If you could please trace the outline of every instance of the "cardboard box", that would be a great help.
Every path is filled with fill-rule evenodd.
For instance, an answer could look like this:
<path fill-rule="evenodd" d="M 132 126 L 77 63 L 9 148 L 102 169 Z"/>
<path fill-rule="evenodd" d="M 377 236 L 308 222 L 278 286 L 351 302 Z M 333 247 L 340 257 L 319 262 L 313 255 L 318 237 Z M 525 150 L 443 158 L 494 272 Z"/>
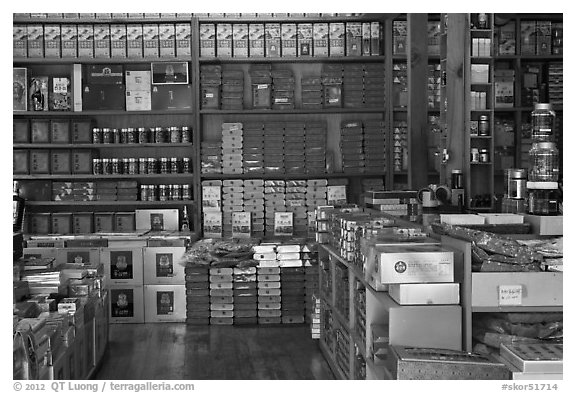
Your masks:
<path fill-rule="evenodd" d="M 297 37 L 298 33 L 296 23 L 281 23 L 281 52 L 283 57 L 289 57 L 297 55 Z"/>
<path fill-rule="evenodd" d="M 33 150 L 29 152 L 30 157 L 30 161 L 29 168 L 31 174 L 50 174 L 50 157 L 49 150 Z"/>
<path fill-rule="evenodd" d="M 67 119 L 57 120 L 50 120 L 50 140 L 54 143 L 70 143 L 71 139 L 70 128 L 70 123 Z M 16 121 L 15 124 L 16 127 Z"/>
<path fill-rule="evenodd" d="M 71 157 L 70 150 L 50 150 L 51 161 L 50 166 L 52 174 L 71 174 Z"/>
<path fill-rule="evenodd" d="M 114 220 L 114 230 L 117 232 L 132 232 L 136 229 L 135 226 L 135 213 L 115 213 Z"/>
<path fill-rule="evenodd" d="M 172 57 L 176 57 L 175 24 L 159 24 L 159 52 L 161 58 Z"/>
<path fill-rule="evenodd" d="M 279 57 L 282 55 L 281 50 L 281 27 L 279 23 L 265 23 L 265 43 L 266 47 L 265 54 L 266 57 Z"/>
<path fill-rule="evenodd" d="M 154 85 L 152 88 L 152 110 L 183 110 L 192 108 L 192 93 L 190 85 Z"/>
<path fill-rule="evenodd" d="M 106 24 L 94 24 L 94 58 L 109 58 L 111 54 L 110 25 Z"/>
<path fill-rule="evenodd" d="M 216 52 L 218 57 L 232 57 L 232 45 L 233 35 L 232 24 L 224 23 L 220 23 L 216 25 Z"/>
<path fill-rule="evenodd" d="M 72 173 L 77 174 L 92 174 L 92 158 L 93 158 L 91 150 L 78 149 L 71 151 L 72 161 Z"/>
<path fill-rule="evenodd" d="M 26 25 L 22 25 L 14 24 L 13 27 L 13 57 L 16 58 L 20 57 L 24 58 L 28 56 L 27 51 L 27 32 Z"/>
<path fill-rule="evenodd" d="M 152 106 L 151 101 L 151 91 L 126 91 L 126 111 L 147 111 L 151 110 Z"/>
<path fill-rule="evenodd" d="M 13 174 L 30 174 L 30 168 L 29 151 L 27 150 L 13 150 Z"/>
<path fill-rule="evenodd" d="M 170 231 L 175 231 L 179 230 L 178 221 L 178 209 L 139 209 L 135 211 L 136 217 L 136 230 Z"/>
<path fill-rule="evenodd" d="M 524 217 L 525 222 L 531 224 L 531 232 L 540 236 L 563 236 L 563 216 L 540 216 L 525 214 Z"/>
<path fill-rule="evenodd" d="M 314 28 L 313 37 L 313 56 L 317 57 L 328 56 L 329 40 L 329 34 L 328 23 L 314 23 L 313 28 Z"/>
<path fill-rule="evenodd" d="M 184 285 L 144 285 L 145 316 L 144 319 L 146 323 L 155 322 L 185 322 L 186 316 L 186 298 Z"/>
<path fill-rule="evenodd" d="M 265 31 L 264 24 L 260 23 L 251 23 L 248 25 L 249 33 L 249 57 L 265 57 Z"/>
<path fill-rule="evenodd" d="M 72 101 L 71 82 L 69 78 L 65 77 L 51 77 L 49 81 L 49 88 L 50 86 L 49 95 L 49 111 L 72 111 Z"/>
<path fill-rule="evenodd" d="M 233 57 L 248 57 L 248 41 L 249 35 L 248 24 L 239 24 L 237 23 L 232 25 L 233 47 Z"/>
<path fill-rule="evenodd" d="M 94 29 L 93 25 L 81 24 L 77 26 L 78 32 L 78 58 L 94 58 Z"/>
<path fill-rule="evenodd" d="M 69 263 L 67 264 L 85 265 L 94 267 L 98 267 L 101 263 L 100 258 L 100 248 L 62 248 L 56 250 L 56 258 L 57 264 L 62 264 Z"/>
<path fill-rule="evenodd" d="M 125 87 L 121 85 L 86 85 L 83 90 L 82 100 L 84 110 L 125 110 Z"/>
<path fill-rule="evenodd" d="M 358 22 L 346 22 L 346 56 L 361 56 L 363 52 L 362 51 L 362 43 L 363 39 L 362 32 L 362 23 Z"/>
<path fill-rule="evenodd" d="M 28 57 L 35 58 L 44 57 L 44 29 L 42 25 L 26 25 L 27 47 Z"/>
<path fill-rule="evenodd" d="M 127 26 L 123 24 L 110 24 L 111 56 L 113 58 L 127 58 Z"/>
<path fill-rule="evenodd" d="M 60 25 L 45 24 L 44 29 L 44 57 L 49 58 L 61 58 L 61 29 Z"/>
<path fill-rule="evenodd" d="M 146 58 L 155 58 L 159 57 L 159 26 L 156 24 L 143 24 L 143 56 Z"/>
<path fill-rule="evenodd" d="M 371 55 L 376 56 L 381 54 L 383 50 L 382 41 L 382 25 L 378 22 L 371 22 Z"/>
<path fill-rule="evenodd" d="M 437 283 L 431 284 L 421 283 L 419 284 L 390 284 L 388 288 L 389 295 L 400 305 L 420 305 L 443 304 L 447 305 L 454 304 L 459 304 L 459 283 Z"/>
<path fill-rule="evenodd" d="M 143 286 L 112 286 L 109 290 L 109 317 L 110 323 L 144 323 L 144 290 Z"/>
<path fill-rule="evenodd" d="M 184 267 L 180 262 L 182 257 L 185 252 L 185 247 L 148 247 L 144 249 L 144 285 L 157 284 L 164 284 L 168 285 L 181 284 L 185 283 L 185 274 Z"/>
<path fill-rule="evenodd" d="M 127 58 L 143 58 L 143 29 L 142 25 L 136 24 L 130 24 L 126 26 L 126 37 L 127 43 L 126 42 L 127 51 Z"/>
<path fill-rule="evenodd" d="M 104 271 L 110 285 L 114 286 L 118 285 L 141 286 L 143 283 L 143 252 L 142 248 L 116 248 L 112 249 L 104 248 L 101 253 L 101 261 L 104 266 Z"/>
<path fill-rule="evenodd" d="M 192 36 L 191 31 L 191 27 L 190 23 L 176 23 L 175 28 L 176 57 L 186 57 L 191 56 L 192 49 L 191 48 L 191 38 Z"/>
<path fill-rule="evenodd" d="M 216 57 L 216 25 L 209 23 L 200 24 L 199 32 L 200 46 L 200 57 Z"/>

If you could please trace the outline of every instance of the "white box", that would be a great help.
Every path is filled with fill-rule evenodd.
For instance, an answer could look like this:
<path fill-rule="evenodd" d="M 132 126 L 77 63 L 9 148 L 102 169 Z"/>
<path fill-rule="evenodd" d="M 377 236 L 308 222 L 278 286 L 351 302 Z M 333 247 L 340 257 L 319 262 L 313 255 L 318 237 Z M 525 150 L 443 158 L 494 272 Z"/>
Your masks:
<path fill-rule="evenodd" d="M 145 323 L 156 322 L 185 322 L 186 318 L 186 291 L 184 285 L 144 285 L 144 302 L 145 306 L 144 319 Z"/>
<path fill-rule="evenodd" d="M 436 245 L 384 245 L 376 247 L 377 262 L 375 268 L 375 274 L 380 277 L 380 283 L 384 284 L 403 283 L 450 282 L 454 282 L 454 257 L 453 252 Z"/>
<path fill-rule="evenodd" d="M 111 53 L 111 58 L 127 58 L 127 29 L 126 25 L 122 24 L 111 24 L 110 27 Z"/>
<path fill-rule="evenodd" d="M 151 110 L 151 91 L 126 91 L 126 111 L 147 111 Z"/>
<path fill-rule="evenodd" d="M 168 285 L 181 284 L 185 283 L 185 270 L 181 260 L 186 250 L 186 247 L 148 247 L 144 249 L 144 272 L 143 279 L 145 285 L 165 284 Z"/>
<path fill-rule="evenodd" d="M 126 85 L 126 90 L 131 92 L 140 91 L 144 91 L 151 92 L 151 71 L 125 71 Z"/>
<path fill-rule="evenodd" d="M 484 217 L 486 224 L 524 224 L 524 216 L 519 214 L 503 213 L 480 213 L 477 215 Z"/>
<path fill-rule="evenodd" d="M 109 290 L 109 313 L 110 323 L 144 323 L 144 290 L 143 286 L 112 286 Z"/>
<path fill-rule="evenodd" d="M 440 219 L 441 223 L 444 223 L 452 225 L 480 225 L 485 224 L 485 217 L 475 214 L 440 214 Z"/>
<path fill-rule="evenodd" d="M 532 229 L 532 233 L 542 236 L 559 236 L 563 235 L 563 216 L 540 216 L 524 214 L 525 222 L 530 223 Z"/>
<path fill-rule="evenodd" d="M 117 248 L 111 249 L 107 248 L 103 248 L 101 254 L 101 262 L 103 262 L 105 274 L 108 278 L 109 282 L 112 286 L 119 285 L 141 286 L 143 283 L 143 248 Z"/>
<path fill-rule="evenodd" d="M 471 84 L 485 84 L 489 83 L 489 64 L 471 64 Z"/>
<path fill-rule="evenodd" d="M 136 218 L 135 222 L 137 230 L 170 231 L 170 230 L 174 231 L 179 229 L 178 224 L 178 209 L 143 209 L 135 211 Z"/>
<path fill-rule="evenodd" d="M 62 248 L 57 250 L 56 259 L 57 264 L 62 264 L 66 263 L 73 264 L 80 264 L 95 267 L 99 266 L 101 262 L 100 259 L 100 248 Z"/>
<path fill-rule="evenodd" d="M 430 304 L 441 305 L 455 305 L 459 304 L 459 283 L 435 283 L 431 284 L 425 283 L 418 284 L 389 284 L 388 289 L 389 294 L 399 305 L 426 305 Z"/>

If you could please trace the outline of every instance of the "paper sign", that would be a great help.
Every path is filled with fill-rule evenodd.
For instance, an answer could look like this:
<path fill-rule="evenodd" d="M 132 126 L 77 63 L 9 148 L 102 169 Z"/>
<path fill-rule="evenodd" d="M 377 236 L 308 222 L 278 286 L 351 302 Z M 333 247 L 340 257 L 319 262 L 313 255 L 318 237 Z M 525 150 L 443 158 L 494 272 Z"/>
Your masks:
<path fill-rule="evenodd" d="M 500 285 L 498 288 L 498 302 L 499 306 L 518 306 L 522 305 L 522 293 L 523 293 L 521 285 Z"/>
<path fill-rule="evenodd" d="M 221 211 L 221 186 L 203 186 L 202 189 L 202 206 L 204 211 Z"/>
<path fill-rule="evenodd" d="M 213 211 L 207 211 L 203 213 L 203 229 L 204 237 L 209 238 L 222 238 L 222 213 Z"/>
<path fill-rule="evenodd" d="M 274 231 L 274 236 L 293 236 L 293 212 L 275 212 Z"/>
<path fill-rule="evenodd" d="M 343 186 L 327 186 L 327 199 L 329 205 L 335 205 L 346 204 L 347 202 L 346 190 L 346 186 L 342 185 Z"/>
<path fill-rule="evenodd" d="M 232 238 L 250 238 L 251 234 L 251 212 L 232 212 Z"/>

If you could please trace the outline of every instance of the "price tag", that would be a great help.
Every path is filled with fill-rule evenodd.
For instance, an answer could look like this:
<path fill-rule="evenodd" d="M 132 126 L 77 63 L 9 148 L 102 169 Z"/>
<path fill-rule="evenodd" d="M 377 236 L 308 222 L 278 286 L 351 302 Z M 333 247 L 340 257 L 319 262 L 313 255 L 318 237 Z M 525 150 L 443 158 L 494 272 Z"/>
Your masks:
<path fill-rule="evenodd" d="M 521 285 L 500 285 L 498 288 L 498 302 L 499 306 L 518 306 L 522 305 L 522 297 L 523 291 Z"/>
<path fill-rule="evenodd" d="M 69 82 L 68 78 L 53 78 L 53 92 L 57 94 L 65 94 L 68 92 L 68 88 Z"/>

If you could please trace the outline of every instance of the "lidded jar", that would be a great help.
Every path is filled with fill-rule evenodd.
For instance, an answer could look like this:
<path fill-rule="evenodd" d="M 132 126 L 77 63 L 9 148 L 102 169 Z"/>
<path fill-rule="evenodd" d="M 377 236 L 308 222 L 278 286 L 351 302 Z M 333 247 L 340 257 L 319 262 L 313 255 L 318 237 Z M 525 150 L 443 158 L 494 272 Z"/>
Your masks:
<path fill-rule="evenodd" d="M 556 117 L 556 113 L 552 110 L 552 104 L 548 103 L 535 103 L 534 109 L 531 113 L 532 123 L 532 140 L 535 142 L 553 142 L 553 135 Z"/>
<path fill-rule="evenodd" d="M 528 174 L 528 180 L 535 182 L 557 182 L 559 177 L 559 153 L 554 142 L 540 142 L 538 143 L 533 143 L 529 153 L 530 159 L 530 164 Z"/>

